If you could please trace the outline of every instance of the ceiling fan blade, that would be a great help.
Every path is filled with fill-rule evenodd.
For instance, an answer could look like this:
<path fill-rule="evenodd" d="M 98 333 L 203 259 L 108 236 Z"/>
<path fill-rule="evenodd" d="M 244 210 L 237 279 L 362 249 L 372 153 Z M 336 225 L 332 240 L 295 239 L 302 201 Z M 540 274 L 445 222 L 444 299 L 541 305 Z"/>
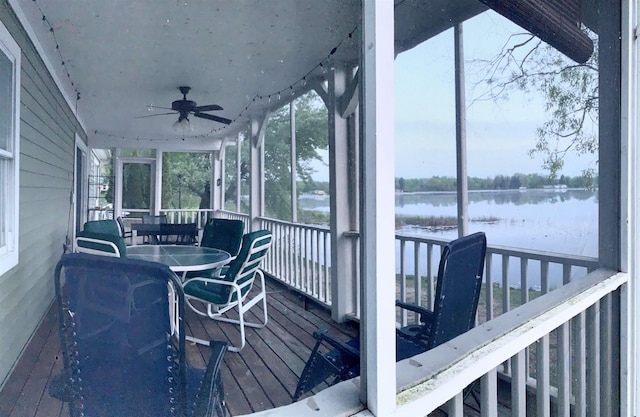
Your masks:
<path fill-rule="evenodd" d="M 224 109 L 220 106 L 216 104 L 213 104 L 209 105 L 205 105 L 196 107 L 194 110 L 196 112 L 211 111 L 222 110 Z"/>
<path fill-rule="evenodd" d="M 196 117 L 202 118 L 218 122 L 229 125 L 232 121 L 232 120 L 226 118 L 198 112 L 194 112 L 193 115 Z"/>
<path fill-rule="evenodd" d="M 134 117 L 134 119 L 138 119 L 143 118 L 152 117 L 166 115 L 170 115 L 179 114 L 176 112 L 169 112 L 165 113 L 153 114 L 147 115 Z"/>

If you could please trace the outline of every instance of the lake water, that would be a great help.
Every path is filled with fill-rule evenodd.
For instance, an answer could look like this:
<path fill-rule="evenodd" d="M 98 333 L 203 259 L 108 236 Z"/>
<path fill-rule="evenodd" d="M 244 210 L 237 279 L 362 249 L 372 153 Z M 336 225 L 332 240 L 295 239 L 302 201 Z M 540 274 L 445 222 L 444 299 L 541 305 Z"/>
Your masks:
<path fill-rule="evenodd" d="M 484 231 L 490 244 L 542 250 L 561 253 L 597 257 L 598 229 L 598 208 L 597 191 L 567 189 L 561 190 L 536 190 L 474 191 L 469 192 L 469 232 Z M 414 216 L 457 216 L 456 194 L 452 192 L 429 192 L 427 193 L 397 193 L 395 206 L 397 215 Z M 329 212 L 329 196 L 302 196 L 299 205 L 301 209 Z M 420 235 L 442 237 L 449 239 L 457 238 L 457 230 L 434 231 L 416 227 L 405 227 L 398 231 Z M 473 221 L 485 218 L 497 218 L 498 222 L 492 223 Z"/>
<path fill-rule="evenodd" d="M 534 189 L 530 190 L 484 191 L 470 191 L 469 196 L 469 232 L 485 231 L 489 244 L 527 249 L 541 250 L 563 254 L 569 254 L 596 257 L 598 252 L 598 205 L 597 192 L 579 189 Z M 397 193 L 395 199 L 396 214 L 408 216 L 457 216 L 456 197 L 455 192 L 429 192 L 427 193 Z M 405 227 L 397 231 L 404 233 L 444 238 L 449 240 L 457 238 L 457 229 L 435 231 L 417 227 Z M 301 198 L 299 204 L 301 209 L 329 211 L 329 196 L 307 196 Z M 490 223 L 473 221 L 488 218 L 497 218 L 496 222 Z"/>

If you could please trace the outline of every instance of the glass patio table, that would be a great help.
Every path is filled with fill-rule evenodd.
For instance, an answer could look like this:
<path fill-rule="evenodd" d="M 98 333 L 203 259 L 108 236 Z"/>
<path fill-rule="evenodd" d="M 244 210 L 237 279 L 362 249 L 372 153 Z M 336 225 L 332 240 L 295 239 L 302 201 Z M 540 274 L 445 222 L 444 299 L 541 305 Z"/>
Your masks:
<path fill-rule="evenodd" d="M 231 258 L 230 254 L 223 250 L 205 247 L 173 245 L 136 245 L 127 247 L 127 258 L 156 262 L 167 265 L 175 274 L 182 273 L 181 280 L 184 281 L 188 272 L 216 269 L 220 269 L 225 265 L 230 262 Z M 175 290 L 171 284 L 169 286 L 171 334 L 178 330 L 177 321 L 179 318 L 178 305 Z M 190 341 L 196 340 L 191 336 L 185 335 L 186 339 Z"/>
<path fill-rule="evenodd" d="M 230 262 L 231 258 L 230 254 L 223 250 L 205 247 L 193 246 L 171 245 L 137 245 L 127 247 L 127 258 L 157 262 L 167 265 L 175 273 L 182 273 L 181 278 L 184 280 L 188 272 L 218 269 Z"/>

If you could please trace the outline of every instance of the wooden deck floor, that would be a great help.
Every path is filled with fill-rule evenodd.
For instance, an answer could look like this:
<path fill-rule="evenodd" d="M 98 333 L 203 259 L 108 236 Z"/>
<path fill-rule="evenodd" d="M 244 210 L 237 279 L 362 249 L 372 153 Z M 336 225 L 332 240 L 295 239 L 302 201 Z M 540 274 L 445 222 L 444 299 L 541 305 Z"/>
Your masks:
<path fill-rule="evenodd" d="M 300 375 L 315 341 L 311 334 L 318 328 L 328 328 L 334 335 L 347 339 L 357 334 L 357 325 L 352 323 L 337 325 L 331 321 L 329 312 L 314 304 L 308 304 L 306 310 L 301 296 L 274 282 L 268 282 L 268 305 L 269 321 L 267 327 L 262 329 L 247 329 L 247 346 L 239 353 L 228 352 L 225 356 L 222 372 L 227 406 L 230 415 L 241 415 L 289 404 Z M 59 344 L 55 308 L 51 308 L 0 393 L 0 417 L 51 417 L 69 415 L 64 404 L 48 395 L 47 388 L 50 378 L 61 370 L 62 364 L 59 353 Z M 238 340 L 239 332 L 236 326 L 201 318 L 189 311 L 186 319 L 192 335 L 203 338 L 222 340 L 230 337 L 233 342 Z M 204 367 L 207 347 L 188 344 L 188 360 L 193 366 Z"/>

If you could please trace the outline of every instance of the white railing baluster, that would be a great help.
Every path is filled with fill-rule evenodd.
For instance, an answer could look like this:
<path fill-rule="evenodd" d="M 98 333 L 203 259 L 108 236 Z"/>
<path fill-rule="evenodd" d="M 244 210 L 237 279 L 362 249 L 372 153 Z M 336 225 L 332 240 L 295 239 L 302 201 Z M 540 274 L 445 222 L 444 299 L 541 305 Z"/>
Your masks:
<path fill-rule="evenodd" d="M 422 298 L 422 278 L 420 272 L 421 259 L 420 254 L 421 242 L 414 242 L 414 269 L 413 273 L 415 278 L 414 281 L 414 300 L 415 304 L 420 305 L 424 305 Z M 419 319 L 419 313 L 414 313 L 413 317 L 413 321 L 417 323 Z"/>
<path fill-rule="evenodd" d="M 549 336 L 545 335 L 536 342 L 536 417 L 550 417 L 550 393 L 549 346 Z"/>
<path fill-rule="evenodd" d="M 510 296 L 509 273 L 509 265 L 510 257 L 507 255 L 502 255 L 502 278 L 501 280 L 502 284 L 501 288 L 502 294 L 502 312 L 505 313 L 510 310 Z"/>
<path fill-rule="evenodd" d="M 587 365 L 587 384 L 588 388 L 587 397 L 587 408 L 589 416 L 600 416 L 600 396 L 601 392 L 600 369 L 600 354 L 599 345 L 600 339 L 599 335 L 600 331 L 600 302 L 598 301 L 586 311 L 586 321 L 587 325 L 586 329 Z"/>
<path fill-rule="evenodd" d="M 514 355 L 511 359 L 512 378 L 511 379 L 511 401 L 512 417 L 526 417 L 526 391 L 528 375 L 526 368 L 527 361 L 525 359 L 526 351 L 521 351 Z"/>
<path fill-rule="evenodd" d="M 541 269 L 541 293 L 544 294 L 548 293 L 550 289 L 549 286 L 549 262 L 545 260 L 543 260 L 540 267 Z"/>
<path fill-rule="evenodd" d="M 575 380 L 574 397 L 574 415 L 577 417 L 586 417 L 587 405 L 586 406 L 587 396 L 587 379 L 586 372 L 587 366 L 586 343 L 586 313 L 582 312 L 573 320 L 574 328 L 574 356 L 577 358 L 574 365 L 575 369 L 575 374 L 572 380 Z"/>
<path fill-rule="evenodd" d="M 613 394 L 601 399 L 601 415 L 604 417 L 611 417 L 614 412 L 614 407 L 618 407 L 612 372 L 612 359 L 615 355 L 613 347 L 613 337 L 614 328 L 617 327 L 614 323 L 614 318 L 612 294 L 609 294 L 600 300 L 600 321 L 599 342 L 598 351 L 600 355 L 601 363 L 600 373 L 601 375 L 600 388 L 603 392 Z"/>
<path fill-rule="evenodd" d="M 427 302 L 425 307 L 430 308 L 434 305 L 434 285 L 433 262 L 433 243 L 427 243 L 427 286 L 428 284 L 427 291 Z"/>
<path fill-rule="evenodd" d="M 459 393 L 449 401 L 447 405 L 447 413 L 449 417 L 464 417 L 464 409 L 463 394 Z"/>
<path fill-rule="evenodd" d="M 494 368 L 481 377 L 481 417 L 495 417 L 498 415 L 497 406 L 498 406 L 497 399 L 497 369 Z"/>
<path fill-rule="evenodd" d="M 492 276 L 493 254 L 487 253 L 485 264 L 485 275 L 486 309 L 486 321 L 493 319 L 493 291 Z"/>
<path fill-rule="evenodd" d="M 529 300 L 529 289 L 528 268 L 529 262 L 528 258 L 521 258 L 520 261 L 521 288 L 520 304 L 526 304 Z"/>
<path fill-rule="evenodd" d="M 329 247 L 329 241 L 330 237 L 329 233 L 323 232 L 324 238 L 324 272 L 325 294 L 325 301 L 330 304 L 331 300 L 331 289 L 330 285 L 331 281 L 329 265 L 330 252 Z M 353 255 L 354 262 L 357 262 L 356 253 L 358 249 L 354 249 L 354 257 Z M 356 305 L 359 309 L 359 303 L 356 299 Z M 360 317 L 358 309 L 356 317 Z M 359 292 L 355 293 L 359 295 Z M 353 298 L 355 299 L 358 295 Z"/>
<path fill-rule="evenodd" d="M 571 359 L 570 330 L 570 323 L 565 323 L 558 328 L 557 333 L 557 410 L 557 417 L 570 417 L 571 395 Z"/>
<path fill-rule="evenodd" d="M 400 241 L 400 282 L 396 284 L 396 288 L 399 284 L 399 296 L 400 300 L 404 302 L 408 302 L 406 292 L 406 282 L 405 261 L 404 263 L 406 248 L 406 241 L 402 239 Z M 406 326 L 407 322 L 407 314 L 405 309 L 400 309 L 400 322 L 402 326 Z"/>

